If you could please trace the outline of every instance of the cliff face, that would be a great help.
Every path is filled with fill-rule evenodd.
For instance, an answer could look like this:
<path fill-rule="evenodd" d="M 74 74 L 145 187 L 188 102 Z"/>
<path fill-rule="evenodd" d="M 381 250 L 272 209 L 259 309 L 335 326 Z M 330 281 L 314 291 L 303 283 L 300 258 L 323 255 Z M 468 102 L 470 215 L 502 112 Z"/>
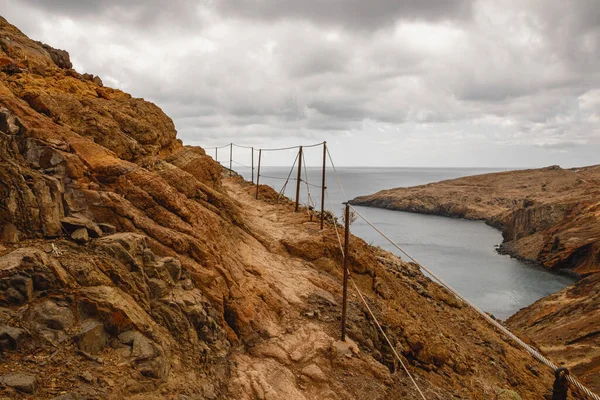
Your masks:
<path fill-rule="evenodd" d="M 0 394 L 13 398 L 127 398 L 352 399 L 416 398 L 416 391 L 394 361 L 392 353 L 355 295 L 350 295 L 348 332 L 352 342 L 339 343 L 341 259 L 333 224 L 321 232 L 305 213 L 293 213 L 290 204 L 253 200 L 254 188 L 235 178 L 223 180 L 221 168 L 201 148 L 184 146 L 177 140 L 173 122 L 155 105 L 102 85 L 100 78 L 73 71 L 67 53 L 30 40 L 0 17 L 0 360 Z M 510 389 L 526 399 L 536 399 L 551 387 L 552 377 L 521 350 L 513 346 L 441 288 L 420 273 L 416 267 L 353 237 L 350 267 L 356 281 L 428 398 L 490 399 Z M 275 198 L 273 190 L 262 186 L 263 199 Z"/>
<path fill-rule="evenodd" d="M 598 391 L 600 387 L 598 372 L 600 365 L 600 298 L 597 294 L 599 289 L 600 259 L 600 165 L 567 170 L 556 167 L 472 176 L 415 187 L 387 190 L 352 200 L 352 204 L 473 219 L 481 219 L 502 230 L 504 240 L 501 251 L 555 270 L 568 270 L 585 277 L 559 293 L 547 297 L 520 311 L 507 321 L 510 326 L 523 332 L 533 339 L 557 362 L 566 365 Z"/>
<path fill-rule="evenodd" d="M 352 204 L 378 207 L 396 210 L 482 220 L 502 230 L 504 239 L 502 247 L 508 253 L 540 264 L 551 269 L 567 269 L 579 274 L 587 274 L 600 271 L 600 262 L 594 259 L 600 244 L 599 204 L 600 186 L 600 165 L 576 169 L 566 170 L 556 167 L 551 167 L 535 170 L 524 170 L 467 177 L 414 187 L 386 190 L 370 195 L 358 197 L 352 200 Z"/>

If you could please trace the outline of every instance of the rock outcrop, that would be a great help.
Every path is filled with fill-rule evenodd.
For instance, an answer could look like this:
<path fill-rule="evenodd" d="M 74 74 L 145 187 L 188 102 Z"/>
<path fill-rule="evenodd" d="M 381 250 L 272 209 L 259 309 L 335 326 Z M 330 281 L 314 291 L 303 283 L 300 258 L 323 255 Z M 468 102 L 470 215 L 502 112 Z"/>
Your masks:
<path fill-rule="evenodd" d="M 349 342 L 339 343 L 341 258 L 333 222 L 322 233 L 305 213 L 295 213 L 288 202 L 276 203 L 276 192 L 261 186 L 265 201 L 253 199 L 254 188 L 237 178 L 223 179 L 222 170 L 201 148 L 184 146 L 177 140 L 173 122 L 155 105 L 103 85 L 99 78 L 72 70 L 68 54 L 31 40 L 0 17 L 0 360 L 0 396 L 12 398 L 253 399 L 357 399 L 414 398 L 418 395 L 371 318 L 355 295 L 350 296 L 348 322 Z M 411 265 L 352 236 L 351 270 L 355 281 L 428 398 L 490 399 L 512 390 L 525 399 L 537 399 L 552 386 L 552 374 L 539 372 L 534 361 Z"/>
<path fill-rule="evenodd" d="M 547 168 L 478 175 L 414 187 L 386 190 L 352 200 L 352 204 L 470 219 L 480 219 L 502 230 L 504 240 L 500 251 L 554 270 L 566 271 L 585 278 L 559 293 L 549 296 L 522 310 L 508 320 L 510 326 L 526 333 L 551 355 L 555 361 L 568 366 L 596 390 L 600 391 L 599 371 L 600 362 L 600 298 L 597 294 L 599 289 L 600 261 L 600 166 L 566 169 L 552 166 Z"/>

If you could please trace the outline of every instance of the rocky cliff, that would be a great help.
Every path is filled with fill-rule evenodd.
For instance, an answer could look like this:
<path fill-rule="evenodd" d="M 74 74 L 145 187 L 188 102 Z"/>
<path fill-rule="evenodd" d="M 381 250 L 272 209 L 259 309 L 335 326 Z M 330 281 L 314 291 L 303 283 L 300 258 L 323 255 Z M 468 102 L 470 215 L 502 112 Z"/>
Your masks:
<path fill-rule="evenodd" d="M 305 212 L 295 213 L 290 203 L 269 201 L 277 196 L 267 187 L 261 187 L 261 200 L 253 199 L 254 188 L 237 178 L 223 178 L 221 168 L 201 148 L 184 146 L 177 140 L 173 122 L 155 105 L 102 85 L 101 78 L 73 71 L 67 52 L 31 40 L 0 17 L 0 371 L 0 395 L 12 398 L 92 399 L 97 398 L 165 399 L 365 399 L 416 398 L 417 393 L 354 292 L 349 300 L 349 342 L 340 342 L 341 259 L 332 222 L 322 233 Z M 537 399 L 551 387 L 552 375 L 411 265 L 352 236 L 350 267 L 356 282 L 428 399 L 468 399 L 513 398 Z"/>
<path fill-rule="evenodd" d="M 600 390 L 599 372 L 600 364 L 600 300 L 598 296 L 600 268 L 600 166 L 568 169 L 553 166 L 547 168 L 478 175 L 414 187 L 386 190 L 352 200 L 353 204 L 471 219 L 480 219 L 502 230 L 504 239 L 500 251 L 554 270 L 565 270 L 585 278 L 559 293 L 545 298 L 522 310 L 507 321 L 509 325 L 526 333 L 532 338 L 558 362 L 568 366 L 580 376 L 584 376 L 595 390 Z"/>

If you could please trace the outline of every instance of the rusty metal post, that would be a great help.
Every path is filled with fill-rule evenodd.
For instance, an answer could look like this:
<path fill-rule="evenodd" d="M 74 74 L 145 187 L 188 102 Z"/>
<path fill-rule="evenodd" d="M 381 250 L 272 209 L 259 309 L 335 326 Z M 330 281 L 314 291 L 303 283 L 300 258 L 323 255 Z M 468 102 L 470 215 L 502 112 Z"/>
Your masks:
<path fill-rule="evenodd" d="M 299 202 L 300 188 L 301 178 L 302 158 L 302 146 L 299 147 L 298 160 L 298 168 L 297 179 L 296 190 L 295 211 L 297 212 L 299 208 Z"/>
<path fill-rule="evenodd" d="M 258 164 L 257 174 L 256 185 L 256 194 L 255 198 L 258 199 L 259 189 L 260 170 L 261 166 L 261 161 L 262 149 L 259 149 Z"/>
<path fill-rule="evenodd" d="M 344 249 L 343 272 L 343 294 L 342 315 L 341 338 L 342 341 L 345 341 L 346 333 L 346 323 L 347 301 L 348 268 L 347 266 L 348 262 L 349 254 L 349 238 L 350 216 L 350 206 L 348 203 L 344 203 L 345 205 L 345 234 Z"/>
<path fill-rule="evenodd" d="M 555 380 L 553 385 L 552 394 L 552 400 L 567 400 L 568 395 L 569 383 L 566 376 L 570 374 L 569 373 L 568 368 L 561 367 L 555 370 Z"/>
<path fill-rule="evenodd" d="M 229 175 L 231 178 L 232 174 L 232 143 L 230 143 L 230 152 L 229 169 Z"/>
<path fill-rule="evenodd" d="M 321 199 L 321 208 L 320 225 L 320 229 L 323 230 L 324 224 L 324 205 L 325 201 L 326 179 L 326 151 L 327 153 L 326 141 L 324 141 L 323 144 L 323 155 L 322 178 L 322 185 L 321 189 L 322 194 Z"/>
<path fill-rule="evenodd" d="M 252 147 L 251 150 L 251 182 L 254 183 L 254 147 Z"/>

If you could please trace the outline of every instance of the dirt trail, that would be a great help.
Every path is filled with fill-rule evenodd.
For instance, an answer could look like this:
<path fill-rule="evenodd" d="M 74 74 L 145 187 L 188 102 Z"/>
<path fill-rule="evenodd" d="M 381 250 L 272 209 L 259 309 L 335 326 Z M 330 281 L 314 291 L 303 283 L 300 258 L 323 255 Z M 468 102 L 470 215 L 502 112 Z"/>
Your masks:
<path fill-rule="evenodd" d="M 311 398 L 332 399 L 359 398 L 370 399 L 395 397 L 390 371 L 367 355 L 359 355 L 357 348 L 339 343 L 339 318 L 333 315 L 319 315 L 319 310 L 315 307 L 314 300 L 336 308 L 341 291 L 339 280 L 327 273 L 315 273 L 314 265 L 299 257 L 291 257 L 281 242 L 292 238 L 299 241 L 308 240 L 320 234 L 318 221 L 310 222 L 306 211 L 295 213 L 286 198 L 278 205 L 255 200 L 247 185 L 236 179 L 224 180 L 224 185 L 230 196 L 240 202 L 244 220 L 253 236 L 241 244 L 238 251 L 246 265 L 254 266 L 251 273 L 258 276 L 269 286 L 269 290 L 280 293 L 288 303 L 266 338 L 245 354 L 239 353 L 233 357 L 237 365 L 231 387 L 231 392 L 241 399 L 266 398 L 307 399 Z M 389 387 L 374 380 L 372 376 L 387 377 Z M 403 392 L 413 394 L 414 389 L 408 388 Z M 363 372 L 364 376 L 356 375 L 356 368 Z M 404 385 L 409 383 L 400 377 Z"/>
<path fill-rule="evenodd" d="M 341 358 L 336 349 L 340 326 L 341 274 L 339 250 L 333 225 L 327 223 L 324 232 L 320 231 L 317 217 L 311 222 L 306 210 L 294 214 L 292 203 L 286 199 L 277 204 L 254 199 L 254 187 L 238 179 L 226 179 L 223 184 L 229 195 L 240 204 L 244 220 L 252 236 L 238 249 L 246 264 L 254 266 L 252 272 L 269 285 L 269 290 L 281 292 L 288 303 L 279 320 L 273 322 L 274 331 L 246 352 L 237 354 L 234 358 L 237 365 L 231 387 L 232 392 L 243 399 L 251 391 L 259 398 L 269 398 L 269 392 L 275 398 L 283 392 L 289 399 L 402 398 L 418 398 L 418 394 L 402 369 L 394 373 L 373 358 L 368 344 L 376 340 L 384 349 L 383 340 L 372 323 L 364 320 L 366 313 L 354 293 L 350 289 L 350 337 L 358 342 L 365 353 L 351 353 Z M 530 369 L 535 364 L 526 354 L 500 343 L 490 335 L 493 331 L 467 309 L 460 310 L 477 321 L 464 324 L 465 320 L 454 315 L 456 308 L 448 307 L 444 302 L 457 306 L 457 302 L 424 277 L 422 290 L 430 293 L 421 298 L 412 288 L 400 286 L 401 274 L 389 276 L 378 268 L 381 262 L 369 258 L 360 260 L 362 264 L 372 263 L 370 267 L 354 262 L 354 277 L 374 308 L 384 313 L 379 315 L 389 333 L 401 330 L 407 335 L 413 335 L 405 352 L 413 345 L 421 355 L 424 369 L 410 367 L 428 398 L 495 398 L 503 389 L 483 380 L 495 381 L 498 371 L 485 373 L 478 356 L 482 352 L 475 343 L 495 343 L 490 350 L 504 353 L 503 366 L 516 382 L 525 378 L 512 363 L 526 363 Z M 457 363 L 452 368 L 466 372 L 468 363 L 476 368 L 471 373 L 478 377 L 467 386 L 473 386 L 464 393 L 459 388 L 465 385 L 458 380 L 443 378 L 445 368 L 427 367 L 428 358 L 439 365 Z M 418 311 L 414 325 L 393 310 L 399 310 L 396 301 L 384 305 L 380 302 L 394 291 L 403 299 L 401 307 Z M 431 336 L 436 329 L 441 329 L 441 341 L 426 339 L 427 352 L 418 350 L 421 335 Z M 399 260 L 387 253 L 380 253 L 380 260 L 385 259 L 394 270 Z M 353 238 L 358 254 L 364 255 L 368 246 L 361 240 Z M 527 388 L 517 390 L 523 398 L 537 398 Z M 429 310 L 428 296 L 442 300 L 434 300 L 436 311 Z M 336 253 L 338 262 L 331 265 L 332 253 Z M 535 377 L 528 384 L 544 384 Z M 383 358 L 396 365 L 389 353 Z M 326 258 L 330 262 L 325 269 L 322 264 Z M 436 320 L 445 320 L 443 329 Z M 491 374 L 483 379 L 480 374 Z M 409 365 L 415 362 L 404 359 Z"/>

